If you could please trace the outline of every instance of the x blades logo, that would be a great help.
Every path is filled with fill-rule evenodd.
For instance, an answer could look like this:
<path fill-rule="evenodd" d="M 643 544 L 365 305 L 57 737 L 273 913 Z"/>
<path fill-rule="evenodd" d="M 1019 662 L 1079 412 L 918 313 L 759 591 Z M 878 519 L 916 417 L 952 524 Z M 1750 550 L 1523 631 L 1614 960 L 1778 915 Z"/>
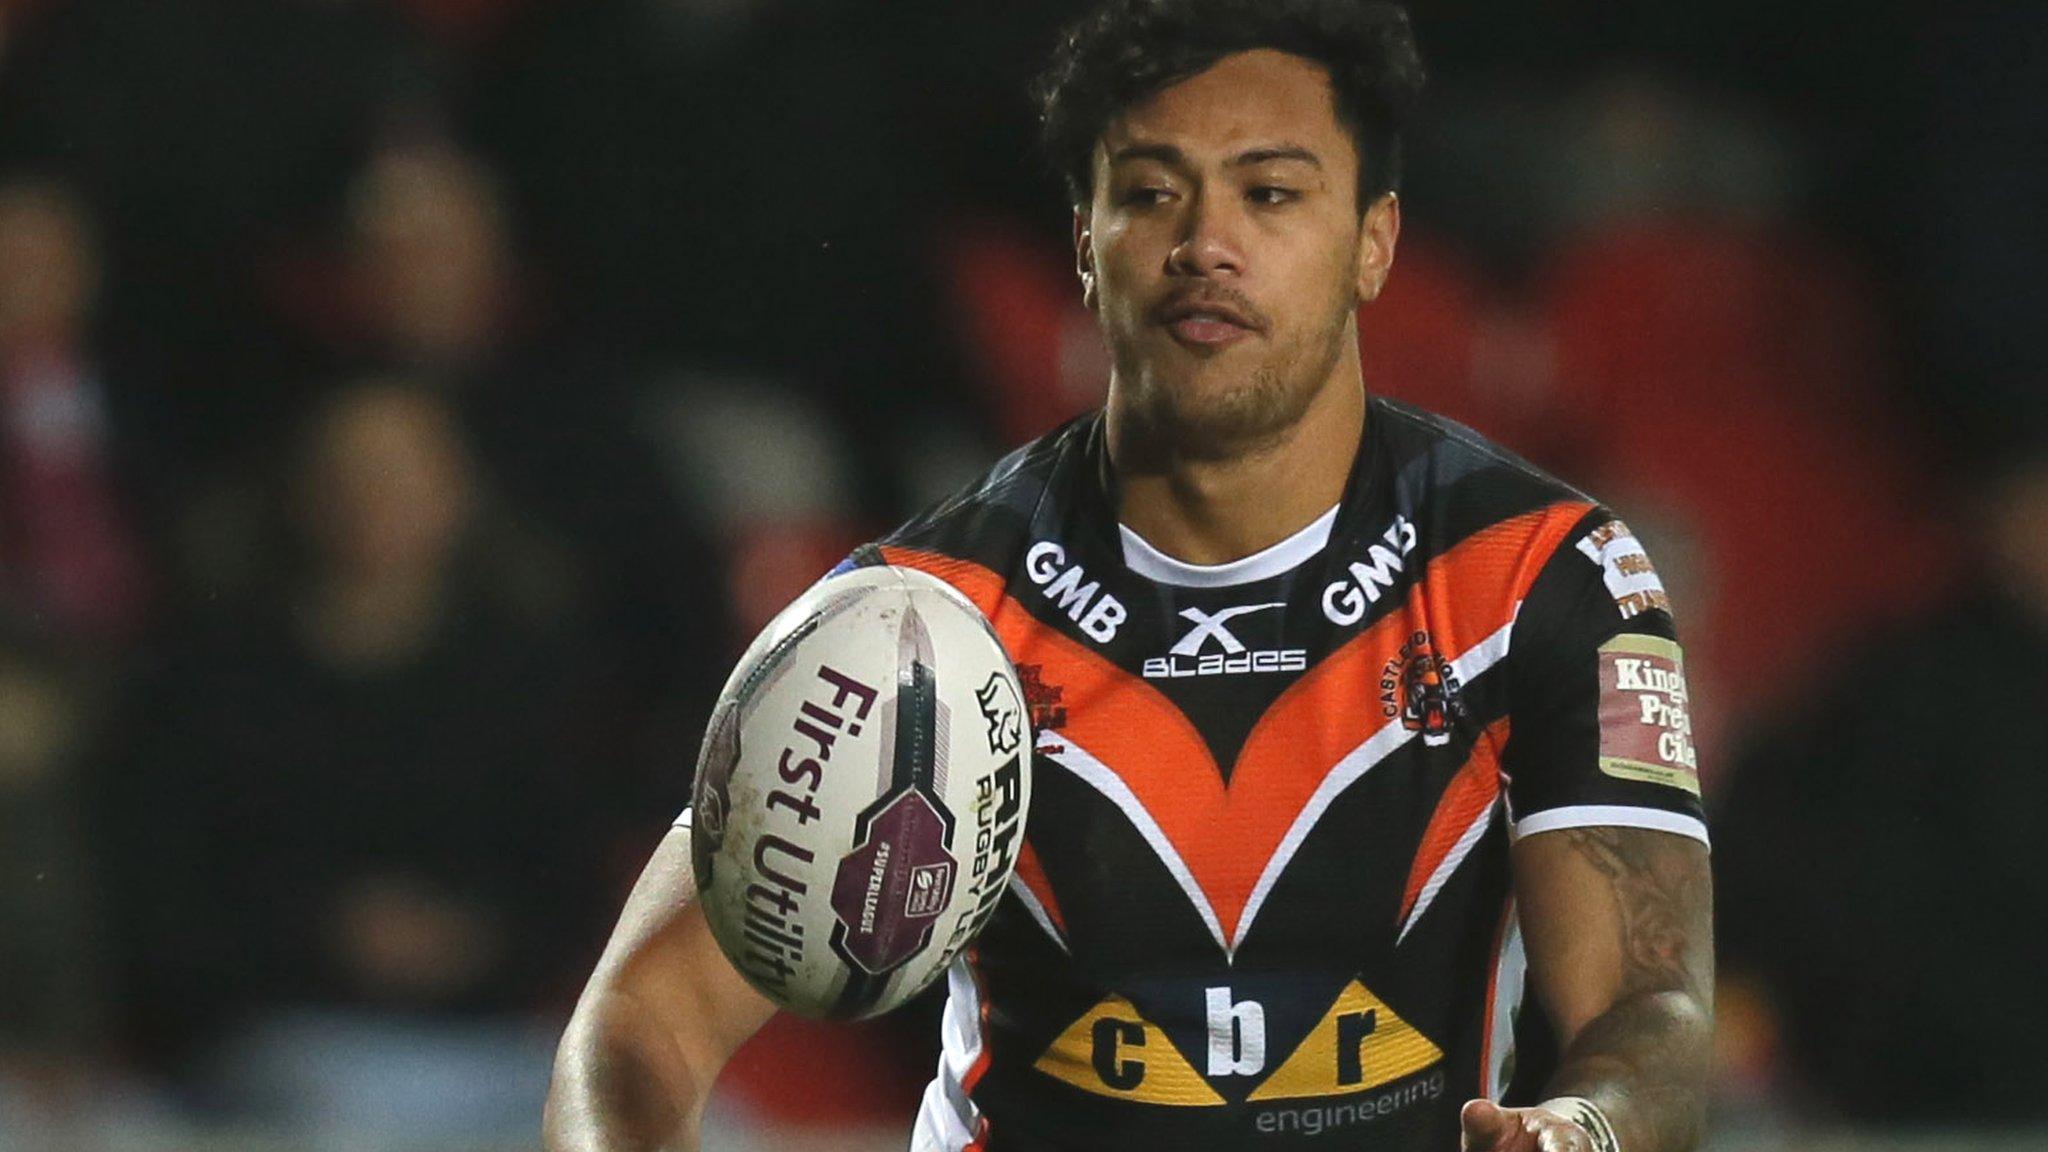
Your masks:
<path fill-rule="evenodd" d="M 1192 606 L 1179 613 L 1180 617 L 1194 624 L 1196 628 L 1170 649 L 1174 656 L 1197 656 L 1205 644 L 1213 637 L 1227 654 L 1243 654 L 1247 648 L 1224 626 L 1232 619 L 1257 611 L 1285 607 L 1281 602 L 1227 608 L 1212 615 Z"/>
<path fill-rule="evenodd" d="M 1249 673 L 1297 672 L 1307 669 L 1305 649 L 1250 649 L 1226 627 L 1231 620 L 1256 612 L 1285 607 L 1281 602 L 1234 606 L 1212 614 L 1195 607 L 1185 608 L 1178 614 L 1194 628 L 1175 644 L 1166 656 L 1147 658 L 1141 672 L 1145 678 L 1156 679 Z M 1213 639 L 1219 651 L 1203 652 Z"/>

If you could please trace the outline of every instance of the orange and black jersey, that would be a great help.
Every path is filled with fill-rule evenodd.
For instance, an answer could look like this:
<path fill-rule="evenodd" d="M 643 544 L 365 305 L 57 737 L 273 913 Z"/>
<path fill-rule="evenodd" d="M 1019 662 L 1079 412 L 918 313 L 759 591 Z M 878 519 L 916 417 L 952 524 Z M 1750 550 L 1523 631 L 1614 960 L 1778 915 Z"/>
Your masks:
<path fill-rule="evenodd" d="M 1460 427 L 1401 404 L 1375 399 L 1343 502 L 1293 538 L 1230 565 L 1197 568 L 1166 558 L 1120 525 L 1100 414 L 1079 420 L 1011 455 L 974 485 L 848 561 L 913 566 L 949 581 L 988 614 L 1021 673 L 1036 735 L 1034 799 L 1010 897 L 951 975 L 942 1062 L 916 1122 L 915 1148 L 1045 1149 L 1455 1148 L 1459 1105 L 1472 1095 L 1513 1098 L 1540 1085 L 1553 1056 L 1540 1011 L 1523 1012 L 1522 954 L 1510 886 L 1508 845 L 1515 837 L 1572 826 L 1624 824 L 1705 839 L 1679 652 L 1660 582 L 1628 528 L 1586 497 Z"/>

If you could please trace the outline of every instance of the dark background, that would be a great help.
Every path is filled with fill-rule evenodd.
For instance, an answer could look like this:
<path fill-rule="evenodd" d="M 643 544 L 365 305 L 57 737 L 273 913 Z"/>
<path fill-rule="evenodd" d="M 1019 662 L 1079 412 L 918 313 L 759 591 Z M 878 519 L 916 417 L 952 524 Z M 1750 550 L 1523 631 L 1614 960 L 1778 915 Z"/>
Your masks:
<path fill-rule="evenodd" d="M 0 4 L 0 1147 L 520 1147 L 532 1144 L 553 1041 L 638 865 L 684 801 L 702 716 L 744 640 L 842 553 L 1101 395 L 1107 362 L 1073 285 L 1065 201 L 1034 153 L 1026 83 L 1077 4 L 812 0 L 19 0 Z M 1410 137 L 1403 246 L 1386 298 L 1361 314 L 1368 386 L 1461 418 L 1616 505 L 1648 542 L 1672 590 L 1691 661 L 1723 907 L 1719 1148 L 1796 1146 L 1843 1129 L 1864 1143 L 2048 1123 L 2048 1013 L 2036 988 L 2048 891 L 2034 830 L 2048 792 L 2048 316 L 2040 279 L 2048 188 L 2048 6 L 1449 2 L 1413 6 L 1432 85 Z M 930 1005 L 857 1031 L 774 1024 L 722 1081 L 713 1148 L 895 1147 L 933 1056 Z"/>

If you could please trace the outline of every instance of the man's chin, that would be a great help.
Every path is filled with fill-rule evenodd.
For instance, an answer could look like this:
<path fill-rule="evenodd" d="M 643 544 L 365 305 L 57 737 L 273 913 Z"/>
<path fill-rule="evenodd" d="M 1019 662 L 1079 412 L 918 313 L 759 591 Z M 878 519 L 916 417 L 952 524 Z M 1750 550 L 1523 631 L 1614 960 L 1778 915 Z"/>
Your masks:
<path fill-rule="evenodd" d="M 1162 437 L 1176 453 L 1203 456 L 1233 456 L 1271 441 L 1299 419 L 1306 404 L 1289 404 L 1285 388 L 1269 373 L 1241 368 L 1231 371 L 1218 358 L 1197 366 L 1195 371 L 1163 373 L 1153 379 L 1139 403 L 1128 414 L 1151 435 Z"/>

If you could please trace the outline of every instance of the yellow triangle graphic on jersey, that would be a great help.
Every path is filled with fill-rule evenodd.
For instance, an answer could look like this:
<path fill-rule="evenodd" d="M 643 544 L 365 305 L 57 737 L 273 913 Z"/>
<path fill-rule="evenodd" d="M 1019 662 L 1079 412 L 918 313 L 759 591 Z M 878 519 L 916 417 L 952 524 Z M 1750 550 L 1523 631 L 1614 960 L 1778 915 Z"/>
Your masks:
<path fill-rule="evenodd" d="M 1281 1067 L 1269 1077 L 1248 1097 L 1251 1101 L 1336 1096 L 1362 1091 L 1413 1074 L 1443 1059 L 1442 1051 L 1355 979 L 1346 986 L 1333 1006 Z"/>
<path fill-rule="evenodd" d="M 1201 1077 L 1158 1027 L 1145 1020 L 1128 1000 L 1111 995 L 1066 1029 L 1033 1065 L 1040 1071 L 1092 1094 L 1130 1101 L 1173 1106 L 1214 1106 L 1225 1102 Z"/>

